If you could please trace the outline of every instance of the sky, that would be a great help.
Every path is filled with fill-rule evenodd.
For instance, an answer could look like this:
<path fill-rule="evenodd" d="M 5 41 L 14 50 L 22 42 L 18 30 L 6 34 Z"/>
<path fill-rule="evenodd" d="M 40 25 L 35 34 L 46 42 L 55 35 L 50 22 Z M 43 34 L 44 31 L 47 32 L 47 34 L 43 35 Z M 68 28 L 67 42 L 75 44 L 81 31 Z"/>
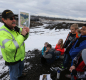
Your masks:
<path fill-rule="evenodd" d="M 3 10 L 8 9 L 12 10 L 15 14 L 19 14 L 19 10 L 26 11 L 30 13 L 32 15 L 46 16 L 51 17 L 63 18 L 72 19 L 82 20 L 86 20 L 86 7 L 85 9 L 86 5 L 86 0 L 0 0 L 0 12 L 3 12 Z"/>

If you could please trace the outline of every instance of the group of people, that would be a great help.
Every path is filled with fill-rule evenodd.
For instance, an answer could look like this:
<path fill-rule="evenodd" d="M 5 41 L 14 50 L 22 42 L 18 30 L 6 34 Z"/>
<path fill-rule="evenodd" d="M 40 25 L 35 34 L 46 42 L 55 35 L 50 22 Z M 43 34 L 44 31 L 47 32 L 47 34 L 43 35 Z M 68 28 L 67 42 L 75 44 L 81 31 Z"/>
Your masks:
<path fill-rule="evenodd" d="M 54 59 L 57 59 L 61 56 L 59 55 L 63 55 L 65 51 L 65 48 L 63 48 L 63 39 L 59 39 L 58 43 L 56 44 L 55 48 L 52 48 L 51 44 L 50 44 L 47 42 L 46 41 L 42 50 L 41 59 L 41 63 L 44 64 L 48 63 L 51 64 L 56 60 Z"/>
<path fill-rule="evenodd" d="M 64 61 L 63 59 L 62 69 L 66 69 L 68 66 L 70 59 L 72 59 L 71 64 L 71 66 L 69 70 L 71 73 L 71 80 L 86 79 L 85 70 L 86 60 L 85 58 L 86 54 L 85 56 L 86 48 L 85 50 L 86 46 L 86 24 L 83 25 L 81 29 L 78 29 L 78 25 L 76 24 L 72 24 L 70 28 L 71 32 L 70 31 L 64 43 L 63 45 L 63 39 L 59 39 L 58 43 L 56 44 L 55 48 L 52 48 L 51 43 L 50 45 L 47 41 L 45 44 L 45 45 L 42 50 L 41 61 L 42 64 L 48 64 L 46 63 L 52 64 L 55 60 L 56 59 L 57 59 L 61 56 L 59 55 L 64 55 Z M 5 59 L 5 63 L 9 68 L 10 80 L 21 80 L 22 77 L 26 75 L 27 74 L 23 73 L 24 65 L 25 49 L 25 46 L 24 41 L 28 38 L 29 34 L 29 28 L 27 27 L 20 28 L 16 26 L 16 19 L 14 13 L 10 10 L 4 10 L 2 13 L 2 21 L 4 24 L 0 29 L 0 44 L 1 50 L 3 57 L 4 61 Z"/>
<path fill-rule="evenodd" d="M 82 28 L 80 29 L 78 28 L 78 24 L 73 24 L 70 26 L 70 30 L 71 30 L 68 35 L 64 43 L 63 44 L 63 39 L 59 39 L 58 43 L 56 44 L 55 48 L 52 48 L 51 43 L 50 45 L 47 41 L 44 45 L 45 45 L 42 50 L 41 61 L 42 64 L 52 64 L 55 60 L 55 59 L 59 58 L 60 55 L 64 55 L 63 63 L 62 65 L 61 63 L 62 67 L 63 70 L 68 68 L 69 62 L 70 60 L 71 62 L 71 64 L 69 70 L 71 73 L 69 76 L 70 76 L 71 80 L 79 80 L 83 79 L 81 80 L 86 80 L 86 74 L 85 70 L 86 72 L 85 68 L 86 70 L 86 66 L 85 62 L 86 64 L 86 58 L 85 60 L 86 55 L 85 55 L 86 53 L 86 24 L 83 24 Z M 84 56 L 82 56 L 83 54 Z"/>

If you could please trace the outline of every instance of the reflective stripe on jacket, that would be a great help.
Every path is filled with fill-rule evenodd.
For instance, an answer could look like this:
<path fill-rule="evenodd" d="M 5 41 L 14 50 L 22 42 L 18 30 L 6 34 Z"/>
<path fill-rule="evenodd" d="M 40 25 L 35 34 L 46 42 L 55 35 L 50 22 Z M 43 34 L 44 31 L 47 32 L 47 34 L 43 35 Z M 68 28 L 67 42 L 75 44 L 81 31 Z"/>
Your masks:
<path fill-rule="evenodd" d="M 0 29 L 0 42 L 1 50 L 3 57 L 6 62 L 15 62 L 19 60 L 23 61 L 25 56 L 25 47 L 24 40 L 29 36 L 23 37 L 21 34 L 21 30 L 20 32 L 14 31 L 16 30 L 11 30 L 6 27 L 5 26 L 4 24 Z"/>

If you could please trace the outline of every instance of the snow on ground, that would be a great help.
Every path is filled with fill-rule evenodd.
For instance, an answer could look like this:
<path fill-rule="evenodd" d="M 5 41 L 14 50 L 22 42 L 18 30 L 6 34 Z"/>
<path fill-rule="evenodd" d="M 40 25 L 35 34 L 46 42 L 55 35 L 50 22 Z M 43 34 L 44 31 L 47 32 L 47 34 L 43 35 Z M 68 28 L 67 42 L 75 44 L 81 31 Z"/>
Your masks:
<path fill-rule="evenodd" d="M 39 26 L 36 28 L 30 29 L 30 32 L 29 37 L 25 42 L 25 46 L 26 44 L 25 48 L 26 52 L 29 50 L 37 49 L 41 50 L 44 45 L 45 42 L 50 42 L 48 43 L 52 44 L 53 47 L 55 47 L 55 46 L 60 38 L 61 38 L 65 41 L 66 38 L 68 33 L 69 33 L 69 30 L 68 29 L 64 30 L 62 28 L 59 32 L 59 30 L 51 29 L 53 30 L 45 29 L 44 30 L 44 26 L 47 26 L 46 25 L 45 23 L 43 26 Z M 0 75 L 1 75 L 6 72 L 8 71 L 8 67 L 6 65 L 5 67 L 4 61 L 2 57 L 1 50 L 0 51 Z M 3 24 L 4 23 L 0 23 L 0 28 Z M 24 65 L 26 65 L 30 64 L 28 63 L 26 64 Z"/>
<path fill-rule="evenodd" d="M 26 51 L 36 49 L 40 49 L 40 51 L 43 47 L 45 42 L 49 42 L 54 48 L 56 44 L 57 44 L 58 40 L 62 38 L 65 42 L 65 38 L 66 39 L 68 32 L 69 34 L 69 29 L 63 30 L 62 28 L 59 32 L 59 30 L 52 29 L 54 30 L 45 29 L 43 28 L 45 27 L 41 26 L 38 28 L 30 29 L 30 33 L 29 38 L 25 41 L 26 47 Z"/>

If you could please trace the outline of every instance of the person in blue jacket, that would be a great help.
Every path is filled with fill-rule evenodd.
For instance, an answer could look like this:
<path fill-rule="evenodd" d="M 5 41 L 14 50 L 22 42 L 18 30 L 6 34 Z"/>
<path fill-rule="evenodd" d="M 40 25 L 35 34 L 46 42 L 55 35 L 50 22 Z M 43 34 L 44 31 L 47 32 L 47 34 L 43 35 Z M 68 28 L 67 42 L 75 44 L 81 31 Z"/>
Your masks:
<path fill-rule="evenodd" d="M 72 59 L 71 66 L 73 65 L 73 60 L 85 47 L 86 49 L 86 24 L 84 24 L 81 29 L 81 34 L 79 38 L 77 38 L 77 39 L 73 45 L 72 46 L 72 47 L 69 52 L 71 59 Z M 72 73 L 71 75 L 71 80 L 74 80 Z"/>
<path fill-rule="evenodd" d="M 46 43 L 45 41 L 44 46 L 42 50 L 42 57 L 43 55 L 43 54 L 46 50 L 46 48 L 49 43 L 47 41 Z"/>
<path fill-rule="evenodd" d="M 81 31 L 81 35 L 76 41 L 73 45 L 69 52 L 70 55 L 72 60 L 73 61 L 73 60 L 77 55 L 77 54 L 85 48 L 86 48 L 86 25 L 85 23 L 82 27 Z M 73 62 L 70 64 L 72 65 Z"/>

